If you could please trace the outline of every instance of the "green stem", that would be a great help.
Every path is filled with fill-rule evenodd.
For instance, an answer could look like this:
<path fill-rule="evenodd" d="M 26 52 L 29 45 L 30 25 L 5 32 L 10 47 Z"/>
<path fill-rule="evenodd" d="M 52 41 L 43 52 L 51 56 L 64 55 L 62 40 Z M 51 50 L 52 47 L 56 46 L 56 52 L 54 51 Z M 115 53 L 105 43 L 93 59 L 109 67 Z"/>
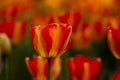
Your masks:
<path fill-rule="evenodd" d="M 8 70 L 9 64 L 8 63 L 8 59 L 6 57 L 5 64 L 5 73 L 6 77 L 5 75 L 5 80 L 8 80 Z"/>
<path fill-rule="evenodd" d="M 50 80 L 50 66 L 51 58 L 48 58 L 48 80 Z"/>

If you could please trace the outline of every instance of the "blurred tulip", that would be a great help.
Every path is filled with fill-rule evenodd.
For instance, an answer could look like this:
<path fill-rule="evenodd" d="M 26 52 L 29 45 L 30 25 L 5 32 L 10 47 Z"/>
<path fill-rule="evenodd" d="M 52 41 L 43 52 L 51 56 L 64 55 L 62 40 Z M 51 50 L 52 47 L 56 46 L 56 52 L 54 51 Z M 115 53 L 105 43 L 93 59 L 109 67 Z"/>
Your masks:
<path fill-rule="evenodd" d="M 120 29 L 114 29 L 114 28 L 110 26 L 108 27 L 107 28 L 107 36 L 108 46 L 110 49 L 113 55 L 118 59 L 120 59 Z"/>
<path fill-rule="evenodd" d="M 92 36 L 91 27 L 90 29 L 89 23 L 85 22 L 82 27 L 81 32 L 81 36 L 83 44 L 89 44 L 91 42 Z"/>
<path fill-rule="evenodd" d="M 70 74 L 70 75 L 72 79 L 73 80 L 98 80 L 101 70 L 101 59 L 99 58 L 92 59 L 92 60 L 87 57 L 88 56 L 82 55 L 78 55 L 72 58 L 69 58 L 67 62 L 68 67 Z"/>
<path fill-rule="evenodd" d="M 81 18 L 81 16 L 79 12 L 72 10 L 74 11 L 69 11 L 69 12 L 62 16 L 60 17 L 59 18 L 61 23 L 64 19 L 65 21 L 64 17 L 65 19 L 65 16 L 68 16 L 66 14 L 70 14 L 69 15 L 67 22 L 68 24 L 72 26 L 72 32 L 75 33 L 79 25 Z"/>
<path fill-rule="evenodd" d="M 26 58 L 26 61 L 27 67 L 33 78 L 33 80 L 47 80 L 47 73 L 48 75 L 47 69 L 48 63 L 48 59 L 44 58 L 40 56 L 33 56 L 33 59 L 31 60 L 28 58 Z M 61 62 L 60 58 L 55 58 L 54 60 L 54 57 L 51 61 L 50 65 L 51 67 L 50 66 L 51 72 L 50 71 L 51 76 L 50 74 L 51 79 L 49 80 L 56 80 L 58 77 L 61 71 Z"/>
<path fill-rule="evenodd" d="M 17 6 L 11 6 L 8 10 L 8 7 L 3 7 L 2 11 L 1 9 L 1 14 L 3 19 L 12 19 L 16 17 L 18 10 Z"/>
<path fill-rule="evenodd" d="M 96 21 L 95 21 L 93 25 L 93 35 L 95 36 L 95 40 L 100 41 L 103 39 L 105 32 L 105 31 L 102 21 L 98 21 L 100 20 Z"/>
<path fill-rule="evenodd" d="M 64 23 L 72 26 L 72 31 L 74 34 L 77 29 L 79 25 L 81 18 L 81 16 L 79 12 L 75 10 L 70 10 L 72 11 L 68 11 L 63 14 L 54 15 L 54 13 L 52 17 L 51 15 L 50 23 L 56 22 L 59 23 Z"/>
<path fill-rule="evenodd" d="M 3 33 L 0 33 L 0 55 L 2 55 L 2 53 L 9 53 L 11 49 L 11 43 L 7 35 Z"/>
<path fill-rule="evenodd" d="M 4 0 L 6 1 L 1 1 L 0 6 L 1 4 L 1 15 L 2 19 L 12 20 L 16 18 L 17 17 L 18 18 L 19 17 L 20 18 L 24 16 L 22 15 L 26 15 L 25 14 L 29 9 L 32 5 L 33 4 L 33 0 L 20 0 L 22 1 L 16 0 Z"/>
<path fill-rule="evenodd" d="M 4 33 L 7 34 L 8 38 L 9 37 L 13 44 L 16 44 L 20 42 L 21 40 L 21 38 L 22 40 L 25 35 L 26 29 L 26 21 L 18 22 L 20 21 L 9 21 L 3 20 L 5 21 L 0 22 L 0 33 Z"/>
<path fill-rule="evenodd" d="M 72 40 L 73 43 L 72 44 L 72 47 L 79 50 L 80 49 L 85 49 L 89 47 L 91 43 L 93 36 L 92 35 L 92 31 L 91 27 L 90 27 L 88 22 L 87 22 L 83 23 L 83 24 L 82 28 L 78 29 L 74 35 L 72 37 L 73 42 Z"/>
<path fill-rule="evenodd" d="M 113 6 L 114 0 L 96 0 L 98 1 L 94 0 L 68 0 L 64 1 L 65 5 L 69 6 L 70 10 L 72 8 L 76 8 L 82 12 L 84 13 L 87 12 L 92 13 L 90 12 L 99 14 L 101 13 L 104 13 L 110 11 L 111 8 L 112 10 Z M 94 4 L 95 3 L 97 4 Z"/>
<path fill-rule="evenodd" d="M 80 7 L 81 11 L 83 10 L 84 12 L 87 8 L 87 11 L 94 13 L 101 14 L 99 13 L 104 13 L 104 14 L 109 12 L 113 7 L 113 1 L 115 0 L 96 0 L 98 1 L 94 0 L 84 0 L 86 1 L 82 0 L 84 1 L 80 0 L 81 1 L 77 4 L 79 4 L 79 9 Z M 97 4 L 94 4 L 95 3 Z"/>
<path fill-rule="evenodd" d="M 0 33 L 0 76 L 3 70 L 4 65 L 3 61 L 3 57 L 1 56 L 6 55 L 11 51 L 11 43 L 7 35 L 3 33 Z"/>
<path fill-rule="evenodd" d="M 70 40 L 71 42 L 70 38 L 72 30 L 72 27 L 65 24 L 62 24 L 53 23 L 49 24 L 45 26 L 39 26 L 39 25 L 37 26 L 31 25 L 31 32 L 30 30 L 31 34 L 31 40 L 35 50 L 37 50 L 35 51 L 43 57 L 50 58 L 61 56 L 69 47 L 70 43 Z"/>
<path fill-rule="evenodd" d="M 120 80 L 120 70 L 116 71 L 116 73 L 114 75 L 112 80 Z"/>

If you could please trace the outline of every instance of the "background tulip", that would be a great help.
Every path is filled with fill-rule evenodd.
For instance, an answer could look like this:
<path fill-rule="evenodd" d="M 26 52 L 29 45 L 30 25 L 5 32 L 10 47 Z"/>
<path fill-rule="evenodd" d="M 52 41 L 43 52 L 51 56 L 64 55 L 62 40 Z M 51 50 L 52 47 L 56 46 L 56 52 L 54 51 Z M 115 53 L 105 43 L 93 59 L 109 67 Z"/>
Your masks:
<path fill-rule="evenodd" d="M 120 29 L 115 29 L 110 26 L 107 28 L 107 38 L 109 49 L 110 49 L 112 54 L 118 59 L 120 59 Z"/>
<path fill-rule="evenodd" d="M 97 80 L 99 77 L 101 70 L 101 59 L 100 58 L 90 59 L 86 56 L 84 55 L 76 55 L 75 57 L 71 58 L 70 57 L 67 61 L 68 67 L 72 80 Z"/>
<path fill-rule="evenodd" d="M 3 33 L 0 33 L 0 55 L 2 55 L 2 53 L 6 53 L 10 52 L 11 48 L 11 43 L 7 35 Z"/>
<path fill-rule="evenodd" d="M 17 44 L 18 43 L 24 38 L 26 31 L 26 21 L 11 21 L 3 20 L 5 21 L 1 21 L 0 24 L 0 33 L 5 33 L 10 39 L 13 44 Z"/>
<path fill-rule="evenodd" d="M 117 70 L 114 75 L 112 80 L 119 80 L 120 78 L 120 70 Z"/>

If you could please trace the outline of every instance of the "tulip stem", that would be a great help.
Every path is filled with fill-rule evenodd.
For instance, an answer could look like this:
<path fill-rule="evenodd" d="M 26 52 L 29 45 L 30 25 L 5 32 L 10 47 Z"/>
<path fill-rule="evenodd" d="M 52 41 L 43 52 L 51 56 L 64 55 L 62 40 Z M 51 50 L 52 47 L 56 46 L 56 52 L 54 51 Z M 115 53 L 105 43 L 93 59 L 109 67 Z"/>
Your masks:
<path fill-rule="evenodd" d="M 48 80 L 50 80 L 50 68 L 51 58 L 48 58 Z"/>

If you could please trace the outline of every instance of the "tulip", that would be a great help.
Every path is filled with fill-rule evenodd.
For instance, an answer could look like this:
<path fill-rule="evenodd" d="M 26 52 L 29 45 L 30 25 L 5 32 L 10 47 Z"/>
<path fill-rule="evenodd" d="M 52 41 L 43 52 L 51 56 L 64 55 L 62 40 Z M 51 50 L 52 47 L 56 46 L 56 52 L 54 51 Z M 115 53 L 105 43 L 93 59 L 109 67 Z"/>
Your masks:
<path fill-rule="evenodd" d="M 120 80 L 120 70 L 116 71 L 116 73 L 114 75 L 112 80 Z"/>
<path fill-rule="evenodd" d="M 65 13 L 61 15 L 59 14 L 60 15 L 55 15 L 51 16 L 50 22 L 48 23 L 52 23 L 55 22 L 68 24 L 72 26 L 72 30 L 74 34 L 75 33 L 79 25 L 81 18 L 81 16 L 79 12 L 74 10 L 70 10 L 72 11 L 65 12 Z"/>
<path fill-rule="evenodd" d="M 33 56 L 33 59 L 31 60 L 28 58 L 26 58 L 26 63 L 27 67 L 33 78 L 33 80 L 47 80 L 47 76 L 48 74 L 47 69 L 48 63 L 48 59 L 44 58 L 40 56 Z M 50 80 L 56 80 L 58 77 L 61 71 L 61 62 L 60 58 L 54 58 L 56 59 L 52 59 L 50 64 L 51 68 L 50 68 L 51 70 L 50 75 L 51 73 L 50 77 Z"/>
<path fill-rule="evenodd" d="M 5 33 L 10 39 L 13 44 L 17 44 L 18 43 L 22 40 L 25 35 L 26 29 L 26 21 L 21 21 L 23 22 L 17 21 L 9 21 L 5 20 L 1 22 L 0 23 L 0 33 Z"/>
<path fill-rule="evenodd" d="M 71 58 L 70 57 L 67 61 L 68 69 L 70 73 L 70 75 L 72 79 L 73 80 L 98 80 L 101 70 L 101 59 L 99 58 L 89 59 L 87 56 L 83 55 L 76 55 L 75 57 Z"/>
<path fill-rule="evenodd" d="M 54 23 L 50 23 L 52 24 L 49 24 L 45 26 L 37 26 L 31 25 L 31 31 L 30 29 L 31 35 L 31 40 L 35 50 L 36 50 L 37 53 L 43 57 L 50 58 L 58 57 L 60 56 L 69 48 L 70 42 L 71 41 L 70 38 L 72 30 L 72 27 L 65 24 L 59 23 L 61 24 Z"/>
<path fill-rule="evenodd" d="M 7 35 L 3 33 L 0 33 L 0 75 L 2 73 L 4 65 L 3 62 L 4 62 L 3 59 L 3 54 L 4 56 L 7 55 L 11 50 L 11 43 Z M 5 62 L 6 64 L 6 59 Z"/>
<path fill-rule="evenodd" d="M 91 27 L 90 27 L 88 22 L 84 22 L 86 23 L 83 23 L 83 25 L 81 29 L 77 30 L 73 37 L 72 38 L 73 42 L 72 40 L 73 44 L 72 42 L 72 47 L 79 50 L 80 49 L 85 49 L 89 47 L 92 41 L 92 36 L 93 38 L 92 34 L 92 30 Z"/>
<path fill-rule="evenodd" d="M 9 53 L 11 49 L 11 43 L 7 35 L 3 33 L 1 33 L 0 36 L 0 55 L 3 55 L 1 54 L 3 53 Z M 0 57 L 1 57 L 2 56 L 0 56 Z"/>
<path fill-rule="evenodd" d="M 120 29 L 114 29 L 114 28 L 110 26 L 108 27 L 107 28 L 107 38 L 108 46 L 113 55 L 118 59 L 120 59 Z"/>
<path fill-rule="evenodd" d="M 79 25 L 81 18 L 81 16 L 79 12 L 77 11 L 72 11 L 68 13 L 70 14 L 69 15 L 68 24 L 71 25 L 72 25 L 72 29 L 73 33 L 75 33 Z"/>
<path fill-rule="evenodd" d="M 27 11 L 28 11 L 30 7 L 31 7 L 34 2 L 33 0 L 19 0 L 21 1 L 17 0 L 13 0 L 9 1 L 11 0 L 7 0 L 5 1 L 1 1 L 0 4 L 1 9 L 0 12 L 0 17 L 1 15 L 2 19 L 13 20 L 17 18 L 18 19 L 19 17 L 19 19 L 24 17 L 24 15 L 26 12 Z"/>
<path fill-rule="evenodd" d="M 100 20 L 96 21 L 95 20 L 93 27 L 94 25 L 93 30 L 93 32 L 95 36 L 95 39 L 99 41 L 103 39 L 104 33 L 105 33 L 104 28 L 102 24 L 102 21 L 98 21 Z"/>

